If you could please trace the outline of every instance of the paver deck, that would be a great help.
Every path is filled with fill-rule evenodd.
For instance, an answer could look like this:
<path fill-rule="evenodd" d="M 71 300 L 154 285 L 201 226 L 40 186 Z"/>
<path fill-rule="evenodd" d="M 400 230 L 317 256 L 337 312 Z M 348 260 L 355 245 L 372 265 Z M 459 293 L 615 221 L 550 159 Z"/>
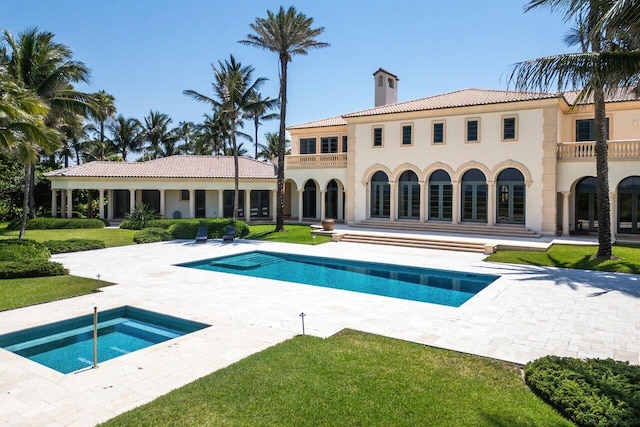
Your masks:
<path fill-rule="evenodd" d="M 129 305 L 210 324 L 209 328 L 99 364 L 100 368 L 64 375 L 0 348 L 0 420 L 9 425 L 93 425 L 147 402 L 171 390 L 301 333 L 300 312 L 305 312 L 306 333 L 327 338 L 345 327 L 523 364 L 546 354 L 583 357 L 608 357 L 640 364 L 640 276 L 485 263 L 481 254 L 477 254 L 349 243 L 332 243 L 310 246 L 237 240 L 227 244 L 211 240 L 205 244 L 171 242 L 115 248 L 54 256 L 55 260 L 63 263 L 74 275 L 100 278 L 118 285 L 106 287 L 99 293 L 0 313 L 0 334 L 91 313 L 95 305 L 100 310 Z M 177 267 L 178 263 L 259 249 L 494 274 L 502 276 L 461 307 L 456 308 L 319 287 Z"/>

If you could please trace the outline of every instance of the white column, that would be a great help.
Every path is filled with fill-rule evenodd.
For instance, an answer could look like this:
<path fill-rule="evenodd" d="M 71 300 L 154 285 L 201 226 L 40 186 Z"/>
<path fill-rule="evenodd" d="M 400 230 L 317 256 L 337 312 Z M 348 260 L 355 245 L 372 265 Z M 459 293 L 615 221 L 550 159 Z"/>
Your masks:
<path fill-rule="evenodd" d="M 320 206 L 320 212 L 319 219 L 321 220 L 325 218 L 326 214 L 326 202 L 325 198 L 326 194 L 326 190 L 320 190 L 320 197 L 321 201 Z"/>
<path fill-rule="evenodd" d="M 223 198 L 224 190 L 220 189 L 219 191 L 218 189 L 218 217 L 221 218 L 223 217 L 224 213 L 224 202 Z"/>
<path fill-rule="evenodd" d="M 487 225 L 492 227 L 495 223 L 495 204 L 496 206 L 495 182 L 490 180 L 487 184 Z"/>
<path fill-rule="evenodd" d="M 419 221 L 421 222 L 425 222 L 426 218 L 426 205 L 427 195 L 425 189 L 426 191 L 427 186 L 425 182 L 420 181 L 419 183 L 420 187 L 420 206 Z"/>
<path fill-rule="evenodd" d="M 298 189 L 298 222 L 302 223 L 303 219 L 303 197 L 304 189 Z"/>
<path fill-rule="evenodd" d="M 166 209 L 165 204 L 165 194 L 166 190 L 164 189 L 160 189 L 159 192 L 159 204 L 160 204 L 159 208 L 160 212 L 159 213 L 162 218 L 165 218 L 165 213 Z"/>
<path fill-rule="evenodd" d="M 66 206 L 67 214 L 67 218 L 72 218 L 72 189 L 67 189 L 67 202 Z"/>
<path fill-rule="evenodd" d="M 136 198 L 135 189 L 129 189 L 130 197 L 130 213 L 133 213 L 136 203 Z"/>
<path fill-rule="evenodd" d="M 341 220 L 345 220 L 344 209 L 345 192 L 344 189 L 339 189 L 338 192 L 337 213 L 338 219 Z"/>
<path fill-rule="evenodd" d="M 113 189 L 109 189 L 108 191 L 107 189 L 107 196 L 108 200 L 107 203 L 107 219 L 109 220 L 113 220 L 114 218 L 115 201 L 114 198 L 114 191 Z"/>
<path fill-rule="evenodd" d="M 562 203 L 562 236 L 570 236 L 569 224 L 570 220 L 569 219 L 569 198 L 571 193 L 568 191 L 563 191 L 562 194 L 563 198 Z"/>
<path fill-rule="evenodd" d="M 277 193 L 278 195 L 277 190 L 270 190 L 270 192 L 272 196 L 271 198 L 272 200 L 270 208 L 271 208 L 273 223 L 277 222 L 277 199 L 278 201 Z M 291 197 L 291 195 L 288 196 Z"/>
<path fill-rule="evenodd" d="M 99 217 L 102 219 L 104 219 L 104 189 L 99 189 Z"/>
<path fill-rule="evenodd" d="M 452 224 L 459 224 L 460 220 L 460 183 L 457 181 L 452 181 Z"/>
<path fill-rule="evenodd" d="M 189 189 L 189 218 L 195 218 L 195 189 Z"/>
<path fill-rule="evenodd" d="M 245 197 L 244 198 L 244 217 L 246 223 L 250 220 L 250 190 L 246 189 L 244 193 Z"/>
<path fill-rule="evenodd" d="M 60 196 L 60 217 L 62 218 L 66 217 L 66 191 L 67 190 L 64 189 L 60 190 L 61 195 Z"/>
<path fill-rule="evenodd" d="M 616 242 L 616 236 L 617 214 L 618 216 L 617 209 L 617 204 L 616 202 L 617 196 L 615 192 L 609 192 L 610 212 L 610 222 L 611 242 L 612 244 Z"/>
<path fill-rule="evenodd" d="M 53 189 L 51 191 L 52 195 L 51 204 L 51 213 L 52 217 L 57 217 L 57 190 Z"/>
<path fill-rule="evenodd" d="M 395 181 L 391 181 L 389 182 L 390 190 L 390 221 L 395 221 L 397 217 L 397 211 L 396 213 L 397 207 L 397 194 L 396 183 Z"/>

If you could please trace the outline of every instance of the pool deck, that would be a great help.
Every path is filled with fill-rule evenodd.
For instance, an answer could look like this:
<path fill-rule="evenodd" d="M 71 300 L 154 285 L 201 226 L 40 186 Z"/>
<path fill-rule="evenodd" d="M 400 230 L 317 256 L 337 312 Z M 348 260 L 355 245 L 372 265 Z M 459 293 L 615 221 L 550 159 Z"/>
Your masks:
<path fill-rule="evenodd" d="M 100 310 L 129 305 L 213 325 L 200 331 L 102 363 L 98 368 L 65 375 L 0 349 L 0 420 L 7 425 L 87 426 L 102 422 L 210 373 L 302 333 L 300 313 L 305 312 L 306 333 L 327 338 L 345 327 L 429 345 L 523 364 L 544 355 L 611 358 L 640 364 L 640 276 L 538 267 L 485 263 L 481 254 L 337 242 L 311 246 L 238 240 L 231 244 L 212 240 L 204 244 L 180 241 L 114 248 L 53 256 L 75 275 L 94 278 L 99 274 L 103 280 L 118 284 L 94 294 L 0 313 L 0 334 L 92 313 L 94 305 Z M 319 287 L 179 267 L 174 264 L 258 249 L 501 275 L 498 279 L 461 307 L 456 308 Z"/>

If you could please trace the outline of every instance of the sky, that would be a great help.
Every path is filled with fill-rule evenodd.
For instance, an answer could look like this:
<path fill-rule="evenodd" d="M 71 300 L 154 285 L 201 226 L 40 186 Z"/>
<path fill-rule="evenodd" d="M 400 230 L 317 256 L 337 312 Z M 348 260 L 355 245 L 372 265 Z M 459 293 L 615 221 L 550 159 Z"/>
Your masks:
<path fill-rule="evenodd" d="M 312 0 L 283 3 L 266 0 L 0 0 L 0 27 L 15 35 L 32 26 L 54 33 L 55 40 L 70 47 L 76 60 L 84 62 L 91 70 L 91 85 L 76 85 L 77 89 L 89 92 L 104 90 L 115 97 L 118 114 L 142 120 L 152 110 L 168 114 L 176 127 L 180 121 L 199 122 L 210 107 L 182 95 L 187 88 L 212 96 L 212 65 L 229 58 L 231 54 L 241 63 L 255 67 L 254 76 L 268 78 L 262 89 L 263 95 L 278 98 L 278 62 L 274 53 L 239 44 L 251 31 L 249 25 L 258 17 L 267 17 L 266 11 L 292 6 L 314 20 L 314 27 L 324 27 L 326 31 L 317 39 L 331 44 L 328 48 L 310 51 L 307 56 L 295 56 L 289 66 L 287 125 L 298 124 L 374 107 L 374 72 L 381 67 L 398 76 L 398 101 L 405 101 L 467 88 L 507 89 L 506 77 L 511 65 L 519 61 L 572 51 L 561 41 L 571 26 L 545 8 L 524 13 L 525 0 L 459 0 L 444 2 L 428 0 Z M 277 132 L 278 126 L 276 119 L 261 126 L 259 140 L 265 132 Z"/>

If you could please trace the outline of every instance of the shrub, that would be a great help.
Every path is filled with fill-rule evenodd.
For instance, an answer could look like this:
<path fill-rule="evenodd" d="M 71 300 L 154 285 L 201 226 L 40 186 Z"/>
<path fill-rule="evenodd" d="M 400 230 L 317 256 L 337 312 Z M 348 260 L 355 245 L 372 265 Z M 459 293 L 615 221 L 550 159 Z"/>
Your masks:
<path fill-rule="evenodd" d="M 102 249 L 106 247 L 105 243 L 101 240 L 83 239 L 71 239 L 67 240 L 53 240 L 42 242 L 49 250 L 51 254 L 74 252 L 98 249 Z"/>
<path fill-rule="evenodd" d="M 554 356 L 547 356 L 527 364 L 525 368 L 525 380 L 533 390 L 565 416 L 580 426 L 640 426 L 640 366 L 629 365 L 629 363 L 611 360 L 563 358 Z"/>
<path fill-rule="evenodd" d="M 169 231 L 162 228 L 154 227 L 146 228 L 142 230 L 135 233 L 133 239 L 136 243 L 140 244 L 149 243 L 172 240 L 173 239 L 172 235 Z"/>
<path fill-rule="evenodd" d="M 143 229 L 149 226 L 148 225 L 149 221 L 159 218 L 159 214 L 156 213 L 155 210 L 151 209 L 148 204 L 138 203 L 135 207 L 133 211 L 125 215 L 125 220 L 128 220 L 134 229 Z"/>
<path fill-rule="evenodd" d="M 46 246 L 41 243 L 32 240 L 24 239 L 2 239 L 0 242 L 0 262 L 5 261 L 20 262 L 25 261 L 40 260 L 47 261 L 50 257 L 50 253 Z"/>
<path fill-rule="evenodd" d="M 105 222 L 100 219 L 54 218 L 38 217 L 40 218 L 32 219 L 27 221 L 26 229 L 31 230 L 65 229 L 84 229 L 105 228 Z M 6 229 L 15 230 L 20 228 L 20 219 L 9 222 Z"/>
<path fill-rule="evenodd" d="M 174 219 L 154 219 L 147 222 L 147 228 L 157 228 L 168 229 L 172 225 L 179 222 L 185 221 L 186 220 Z M 123 220 L 120 224 L 119 228 L 126 229 L 136 229 L 140 230 L 139 224 L 133 222 L 129 220 Z"/>
<path fill-rule="evenodd" d="M 233 224 L 233 220 L 226 218 L 204 218 L 202 219 L 190 219 L 177 221 L 169 227 L 169 230 L 175 239 L 191 239 L 195 238 L 199 226 L 206 226 L 208 229 L 208 238 L 220 238 L 223 236 L 227 226 Z M 240 237 L 244 237 L 249 234 L 249 228 L 246 223 L 240 221 L 235 222 L 236 230 L 236 236 Z"/>
<path fill-rule="evenodd" d="M 60 263 L 39 259 L 33 259 L 35 260 L 9 261 L 0 262 L 0 279 L 32 278 L 36 277 L 55 276 L 65 275 L 68 274 L 68 270 Z"/>

